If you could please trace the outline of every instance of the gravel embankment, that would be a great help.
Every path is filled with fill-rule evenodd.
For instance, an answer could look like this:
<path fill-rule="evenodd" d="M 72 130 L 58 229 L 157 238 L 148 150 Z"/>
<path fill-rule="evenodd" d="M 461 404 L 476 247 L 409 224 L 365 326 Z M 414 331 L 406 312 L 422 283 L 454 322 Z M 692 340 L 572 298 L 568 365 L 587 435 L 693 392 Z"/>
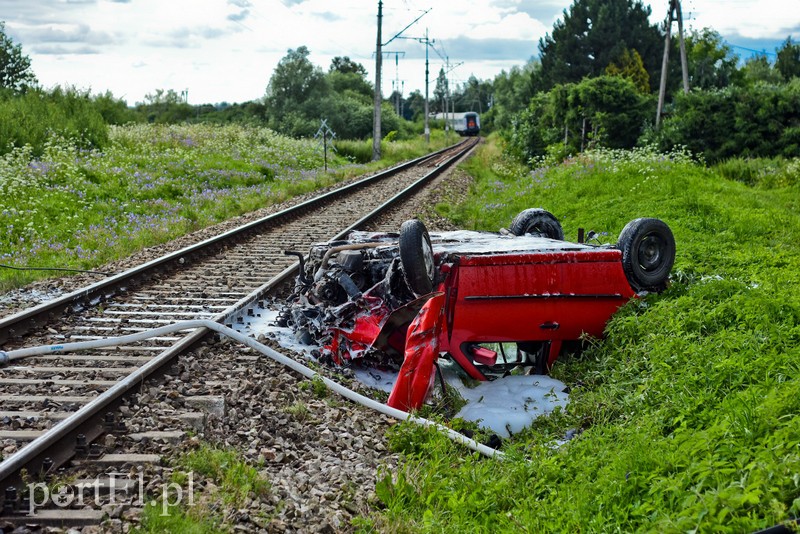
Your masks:
<path fill-rule="evenodd" d="M 225 528 L 246 532 L 350 532 L 352 517 L 368 513 L 374 503 L 374 484 L 381 469 L 394 470 L 399 458 L 388 450 L 384 435 L 393 422 L 385 417 L 337 397 L 330 392 L 320 397 L 305 380 L 263 356 L 252 360 L 256 353 L 231 342 L 212 339 L 186 355 L 155 385 L 147 386 L 122 409 L 128 431 L 183 428 L 175 424 L 175 413 L 185 409 L 181 400 L 187 396 L 209 394 L 225 397 L 225 415 L 208 414 L 204 431 L 191 433 L 177 445 L 145 440 L 134 441 L 126 435 L 105 437 L 107 452 L 154 452 L 164 455 L 164 465 L 144 467 L 148 489 L 155 490 L 168 480 L 177 456 L 205 442 L 238 450 L 270 481 L 271 488 L 267 495 L 248 500 L 241 509 L 214 503 L 216 492 L 214 484 L 195 475 L 194 482 L 198 492 L 197 505 L 215 509 L 225 520 Z M 448 221 L 438 216 L 433 209 L 439 202 L 457 203 L 465 197 L 473 179 L 457 168 L 438 178 L 434 186 L 419 194 L 401 208 L 396 209 L 369 227 L 395 231 L 408 217 L 421 216 L 431 230 L 454 230 Z M 141 251 L 127 258 L 98 269 L 118 272 L 264 216 L 305 199 L 298 198 L 279 206 L 272 206 L 193 233 L 173 241 Z M 0 316 L 36 304 L 35 300 L 74 290 L 94 281 L 92 277 L 81 275 L 38 282 L 0 298 Z M 139 523 L 139 509 L 124 504 L 108 510 L 110 517 L 99 529 L 103 531 L 126 532 Z M 339 380 L 352 387 L 359 385 L 339 375 Z M 83 532 L 97 532 L 98 527 L 85 527 Z"/>

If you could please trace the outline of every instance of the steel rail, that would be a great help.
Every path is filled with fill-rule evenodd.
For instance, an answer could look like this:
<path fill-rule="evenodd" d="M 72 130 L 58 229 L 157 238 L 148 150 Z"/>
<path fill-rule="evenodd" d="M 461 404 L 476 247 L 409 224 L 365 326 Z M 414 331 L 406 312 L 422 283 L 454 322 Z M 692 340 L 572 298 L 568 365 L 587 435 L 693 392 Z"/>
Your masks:
<path fill-rule="evenodd" d="M 303 202 L 203 241 L 135 267 L 60 297 L 0 319 L 0 344 L 14 337 L 22 335 L 36 326 L 54 318 L 70 306 L 77 308 L 83 303 L 90 302 L 96 299 L 100 302 L 126 289 L 128 285 L 147 278 L 168 268 L 185 263 L 203 254 L 209 253 L 224 243 L 244 236 L 266 225 L 287 217 L 292 216 L 341 196 L 370 183 L 382 180 L 409 168 L 434 158 L 468 141 L 464 141 L 458 144 L 404 163 Z"/>
<path fill-rule="evenodd" d="M 211 332 L 206 328 L 199 328 L 194 331 L 101 394 L 67 418 L 0 463 L 0 488 L 18 484 L 21 480 L 20 472 L 25 469 L 30 473 L 41 472 L 43 462 L 47 457 L 55 468 L 74 455 L 74 446 L 80 433 L 84 435 L 86 443 L 90 443 L 106 431 L 102 419 L 106 413 L 116 408 L 127 394 L 137 387 L 141 387 L 146 379 L 165 369 L 180 354 L 187 350 Z M 455 155 L 363 217 L 331 238 L 338 239 L 380 215 L 384 211 L 400 202 L 424 186 L 457 161 L 477 144 L 468 142 L 461 143 L 462 149 Z M 300 263 L 296 262 L 227 309 L 210 319 L 215 322 L 222 323 L 244 312 L 247 307 L 268 293 L 281 286 L 295 274 Z M 177 258 L 191 246 L 169 256 Z M 237 234 L 244 226 L 221 235 Z M 218 238 L 213 238 L 202 243 L 212 242 Z M 70 295 L 82 294 L 80 290 Z M 328 192 L 323 198 L 331 198 Z M 252 222 L 246 227 L 254 227 Z M 160 262 L 156 260 L 147 265 Z"/>

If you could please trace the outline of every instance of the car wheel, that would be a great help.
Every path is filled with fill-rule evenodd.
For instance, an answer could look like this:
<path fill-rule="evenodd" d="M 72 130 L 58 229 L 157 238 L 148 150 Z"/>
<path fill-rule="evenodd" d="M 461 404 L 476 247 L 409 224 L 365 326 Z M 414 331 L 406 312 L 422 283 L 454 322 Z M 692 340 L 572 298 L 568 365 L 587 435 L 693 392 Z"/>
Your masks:
<path fill-rule="evenodd" d="M 670 271 L 674 263 L 676 248 L 674 237 L 668 225 L 659 219 L 649 218 L 639 218 L 630 222 L 625 226 L 620 234 L 617 246 L 622 252 L 622 262 L 624 271 L 632 288 L 638 291 L 660 292 L 666 288 Z"/>
<path fill-rule="evenodd" d="M 416 219 L 405 221 L 400 229 L 399 242 L 399 253 L 405 281 L 410 290 L 417 296 L 425 295 L 432 291 L 435 272 L 434 257 L 430 238 L 424 223 Z"/>
<path fill-rule="evenodd" d="M 564 240 L 564 235 L 563 230 L 559 222 L 554 215 L 544 209 L 538 208 L 531 208 L 523 211 L 516 216 L 509 227 L 509 231 L 516 236 L 521 236 L 526 234 L 558 240 Z"/>

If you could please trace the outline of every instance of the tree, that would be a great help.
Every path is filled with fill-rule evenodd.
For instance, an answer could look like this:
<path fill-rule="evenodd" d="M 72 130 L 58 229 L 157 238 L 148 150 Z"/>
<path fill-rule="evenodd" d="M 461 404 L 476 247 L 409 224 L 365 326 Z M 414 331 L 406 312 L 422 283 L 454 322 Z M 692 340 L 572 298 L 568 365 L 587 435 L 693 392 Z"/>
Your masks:
<path fill-rule="evenodd" d="M 410 93 L 406 100 L 405 112 L 408 116 L 406 118 L 416 121 L 424 116 L 425 104 L 425 98 L 420 90 L 415 90 Z"/>
<path fill-rule="evenodd" d="M 751 87 L 730 86 L 719 90 L 697 91 L 676 95 L 673 113 L 665 119 L 656 137 L 659 148 L 665 151 L 677 146 L 685 146 L 693 153 L 703 155 L 708 162 L 715 162 L 734 157 L 769 157 L 782 156 L 788 158 L 800 158 L 800 77 L 789 82 L 777 85 L 757 84 Z"/>
<path fill-rule="evenodd" d="M 737 68 L 738 58 L 724 41 L 719 33 L 709 28 L 705 28 L 699 31 L 693 30 L 686 38 L 687 59 L 690 81 L 690 86 L 694 89 L 709 89 L 726 87 L 739 81 L 742 75 Z"/>
<path fill-rule="evenodd" d="M 619 76 L 630 80 L 639 91 L 644 94 L 650 93 L 649 75 L 645 69 L 640 55 L 636 50 L 630 51 L 626 49 L 623 53 L 618 64 L 612 62 L 606 69 L 606 74 L 612 76 Z"/>
<path fill-rule="evenodd" d="M 790 81 L 794 77 L 800 76 L 800 44 L 792 43 L 791 37 L 788 37 L 780 49 L 777 50 L 777 57 L 775 67 L 781 74 L 786 81 Z"/>
<path fill-rule="evenodd" d="M 657 87 L 663 49 L 663 33 L 648 20 L 652 11 L 639 0 L 574 0 L 568 11 L 563 11 L 564 19 L 556 22 L 552 32 L 538 42 L 542 67 L 541 76 L 536 78 L 540 85 L 535 89 L 546 90 L 560 83 L 578 82 L 584 78 L 601 76 L 612 62 L 619 62 L 626 50 L 635 50 L 640 54 L 645 69 L 650 77 L 650 87 Z"/>
<path fill-rule="evenodd" d="M 439 109 L 442 112 L 446 111 L 446 98 L 449 93 L 448 90 L 448 81 L 443 68 L 441 68 L 438 75 L 434 92 L 434 101 L 441 106 Z"/>
<path fill-rule="evenodd" d="M 483 128 L 490 123 L 497 129 L 506 129 L 511 127 L 512 123 L 517 117 L 519 113 L 526 109 L 534 95 L 534 77 L 541 69 L 541 64 L 537 61 L 532 59 L 522 67 L 513 67 L 508 73 L 503 71 L 495 77 L 492 84 L 489 102 L 489 111 L 481 120 Z"/>
<path fill-rule="evenodd" d="M 556 146 L 565 153 L 574 153 L 591 146 L 603 146 L 613 148 L 630 148 L 635 145 L 654 109 L 653 96 L 641 94 L 630 80 L 617 76 L 602 76 L 594 78 L 587 78 L 577 84 L 556 85 L 550 92 L 537 94 L 525 111 L 521 113 L 508 133 L 508 145 L 510 153 L 523 161 L 547 153 L 549 147 Z"/>
<path fill-rule="evenodd" d="M 31 68 L 31 63 L 30 58 L 22 53 L 21 45 L 17 44 L 15 45 L 12 39 L 5 34 L 5 23 L 0 20 L 0 88 L 5 88 L 17 93 L 21 92 L 26 88 L 37 84 L 37 80 Z"/>
<path fill-rule="evenodd" d="M 482 114 L 489 106 L 489 101 L 492 91 L 492 83 L 478 80 L 473 74 L 468 78 L 467 82 L 454 92 L 453 97 L 455 104 L 456 110 L 464 112 L 469 111 L 476 111 Z"/>
<path fill-rule="evenodd" d="M 308 58 L 310 52 L 306 46 L 301 46 L 295 50 L 289 49 L 286 56 L 280 60 L 273 73 L 267 89 L 267 102 L 272 111 L 279 114 L 293 110 L 311 98 L 322 96 L 325 92 L 325 78 L 320 68 L 313 65 Z"/>
<path fill-rule="evenodd" d="M 193 107 L 184 101 L 183 96 L 172 89 L 167 90 L 161 89 L 156 89 L 154 93 L 147 93 L 144 98 L 145 102 L 137 104 L 136 108 L 137 112 L 143 116 L 149 123 L 172 124 L 186 121 L 195 115 L 195 111 Z"/>
<path fill-rule="evenodd" d="M 347 56 L 338 56 L 333 58 L 328 72 L 339 72 L 345 74 L 356 74 L 363 78 L 367 76 L 367 71 L 363 65 L 357 62 L 353 61 Z"/>
<path fill-rule="evenodd" d="M 782 82 L 783 78 L 781 74 L 769 61 L 765 55 L 759 54 L 748 58 L 741 70 L 743 75 L 743 79 L 749 86 L 759 82 L 764 82 L 770 84 L 777 84 Z"/>
<path fill-rule="evenodd" d="M 359 63 L 353 61 L 347 56 L 342 57 L 336 56 L 332 61 L 328 73 L 326 77 L 334 92 L 344 95 L 348 95 L 364 101 L 369 104 L 373 102 L 374 93 L 373 86 L 366 79 L 367 72 L 365 68 Z"/>

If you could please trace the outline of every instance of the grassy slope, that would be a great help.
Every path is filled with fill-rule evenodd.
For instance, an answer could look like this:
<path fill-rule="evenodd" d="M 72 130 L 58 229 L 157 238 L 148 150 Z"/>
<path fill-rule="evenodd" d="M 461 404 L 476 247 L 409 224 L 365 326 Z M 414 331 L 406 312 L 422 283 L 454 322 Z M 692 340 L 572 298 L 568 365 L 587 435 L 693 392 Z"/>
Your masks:
<path fill-rule="evenodd" d="M 613 318 L 606 337 L 580 356 L 558 361 L 553 374 L 573 386 L 569 408 L 540 422 L 508 446 L 520 459 L 499 463 L 473 457 L 434 434 L 408 429 L 395 440 L 408 454 L 405 472 L 380 484 L 379 495 L 388 508 L 370 520 L 382 530 L 456 532 L 521 530 L 563 532 L 572 531 L 747 532 L 800 513 L 800 348 L 800 290 L 797 283 L 800 270 L 800 218 L 798 186 L 767 190 L 729 181 L 680 155 L 669 158 L 643 153 L 612 154 L 577 160 L 529 173 L 502 162 L 497 148 L 490 145 L 469 165 L 478 179 L 470 201 L 449 214 L 466 227 L 497 230 L 525 207 L 545 207 L 561 218 L 568 239 L 573 239 L 579 227 L 608 232 L 604 240 L 613 242 L 626 222 L 641 215 L 662 218 L 673 228 L 679 250 L 669 291 L 631 303 Z M 581 429 L 579 436 L 560 448 L 552 444 L 569 429 Z"/>

